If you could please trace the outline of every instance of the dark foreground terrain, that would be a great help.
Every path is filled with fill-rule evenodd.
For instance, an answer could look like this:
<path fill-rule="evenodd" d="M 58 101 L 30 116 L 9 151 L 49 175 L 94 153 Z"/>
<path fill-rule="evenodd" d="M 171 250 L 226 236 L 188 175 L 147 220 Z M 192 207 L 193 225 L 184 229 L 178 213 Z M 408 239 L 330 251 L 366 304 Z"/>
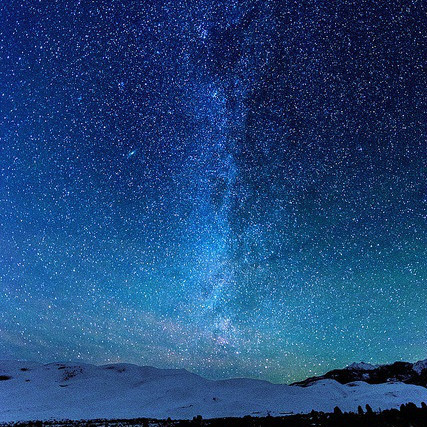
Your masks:
<path fill-rule="evenodd" d="M 195 417 L 191 420 L 155 420 L 151 419 L 105 420 L 59 421 L 54 420 L 46 422 L 36 421 L 32 422 L 0 424 L 4 426 L 23 427 L 39 427 L 43 426 L 60 427 L 75 427 L 79 426 L 94 427 L 109 426 L 174 427 L 198 426 L 215 427 L 225 426 L 230 427 L 241 427 L 276 426 L 291 427 L 326 426 L 359 427 L 367 426 L 390 427 L 427 427 L 427 406 L 424 402 L 421 408 L 416 407 L 412 402 L 398 409 L 386 410 L 375 414 L 368 405 L 364 411 L 360 406 L 358 413 L 343 413 L 336 407 L 334 413 L 330 414 L 314 411 L 309 414 L 299 415 L 291 415 L 283 417 L 254 417 L 248 416 L 241 418 L 224 418 L 204 420 L 201 416 Z"/>

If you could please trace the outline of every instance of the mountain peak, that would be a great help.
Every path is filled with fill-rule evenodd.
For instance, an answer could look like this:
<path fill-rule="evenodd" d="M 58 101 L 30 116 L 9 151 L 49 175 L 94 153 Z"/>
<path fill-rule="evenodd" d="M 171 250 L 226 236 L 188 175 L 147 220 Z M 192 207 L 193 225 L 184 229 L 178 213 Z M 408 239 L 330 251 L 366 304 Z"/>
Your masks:
<path fill-rule="evenodd" d="M 413 364 L 413 370 L 419 374 L 421 375 L 422 372 L 427 370 L 427 359 L 423 360 L 421 360 Z"/>
<path fill-rule="evenodd" d="M 373 365 L 369 363 L 361 362 L 358 363 L 354 362 L 346 367 L 345 369 L 354 370 L 373 370 L 377 368 L 378 368 L 379 365 Z"/>

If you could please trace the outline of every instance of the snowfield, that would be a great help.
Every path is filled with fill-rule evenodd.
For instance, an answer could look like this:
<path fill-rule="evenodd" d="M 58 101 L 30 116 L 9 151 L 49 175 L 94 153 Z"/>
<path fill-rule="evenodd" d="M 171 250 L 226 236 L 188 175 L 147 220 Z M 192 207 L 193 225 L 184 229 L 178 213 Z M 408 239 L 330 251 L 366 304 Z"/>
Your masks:
<path fill-rule="evenodd" d="M 208 380 L 184 370 L 169 370 L 125 364 L 97 366 L 87 364 L 57 363 L 44 365 L 35 363 L 14 361 L 0 361 L 0 422 L 55 419 L 134 418 L 142 417 L 157 418 L 189 419 L 199 414 L 206 418 L 252 415 L 281 415 L 291 413 L 307 413 L 313 409 L 317 411 L 332 412 L 336 405 L 344 411 L 356 411 L 358 406 L 369 404 L 374 410 L 398 407 L 403 403 L 414 402 L 418 407 L 423 401 L 427 403 L 427 388 L 401 383 L 390 383 L 371 385 L 360 381 L 344 385 L 332 380 L 320 380 L 308 387 L 281 385 L 252 379 Z"/>

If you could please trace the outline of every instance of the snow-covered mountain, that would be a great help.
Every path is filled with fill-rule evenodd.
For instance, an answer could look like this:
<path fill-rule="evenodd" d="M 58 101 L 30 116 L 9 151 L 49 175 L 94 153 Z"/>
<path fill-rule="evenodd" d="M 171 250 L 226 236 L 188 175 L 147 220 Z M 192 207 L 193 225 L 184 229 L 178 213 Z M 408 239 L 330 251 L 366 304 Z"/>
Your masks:
<path fill-rule="evenodd" d="M 427 388 L 427 359 L 416 363 L 400 362 L 396 362 L 392 364 L 384 365 L 374 365 L 362 362 L 352 364 L 343 369 L 332 370 L 321 376 L 309 378 L 305 380 L 294 384 L 295 385 L 306 386 L 320 380 L 329 379 L 333 379 L 342 384 L 345 384 L 356 381 L 363 381 L 372 384 L 377 384 L 395 382 L 400 382 L 408 384 L 420 385 Z"/>
<path fill-rule="evenodd" d="M 280 385 L 252 379 L 208 380 L 184 370 L 169 370 L 125 364 L 97 366 L 87 364 L 57 363 L 44 365 L 35 363 L 14 361 L 0 361 L 0 421 L 63 419 L 124 418 L 138 417 L 188 419 L 200 413 L 204 418 L 233 416 L 299 413 L 306 413 L 314 410 L 330 412 L 337 406 L 346 411 L 355 411 L 359 405 L 369 404 L 374 410 L 398 407 L 401 403 L 413 402 L 418 405 L 427 401 L 427 388 L 411 384 L 398 383 L 370 384 L 363 382 L 353 382 L 343 385 L 333 379 L 322 379 L 304 387 L 293 385 Z"/>

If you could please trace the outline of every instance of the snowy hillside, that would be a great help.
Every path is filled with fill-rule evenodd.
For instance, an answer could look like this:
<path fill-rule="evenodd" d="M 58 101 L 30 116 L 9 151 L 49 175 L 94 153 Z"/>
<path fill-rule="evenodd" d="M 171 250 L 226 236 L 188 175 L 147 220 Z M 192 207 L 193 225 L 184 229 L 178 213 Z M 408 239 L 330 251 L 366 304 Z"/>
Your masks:
<path fill-rule="evenodd" d="M 358 405 L 370 404 L 374 410 L 396 407 L 403 403 L 412 402 L 418 405 L 423 401 L 427 402 L 427 388 L 402 383 L 370 385 L 361 381 L 344 385 L 329 379 L 318 381 L 307 387 L 280 385 L 258 380 L 242 379 L 211 381 L 183 370 L 165 370 L 126 364 L 98 366 L 83 364 L 59 363 L 43 365 L 35 363 L 11 361 L 0 361 L 0 421 L 47 419 L 133 418 L 140 417 L 188 419 L 200 413 L 204 418 L 230 416 L 258 415 L 308 412 L 312 410 L 331 411 L 337 406 L 346 411 L 356 410 Z"/>

